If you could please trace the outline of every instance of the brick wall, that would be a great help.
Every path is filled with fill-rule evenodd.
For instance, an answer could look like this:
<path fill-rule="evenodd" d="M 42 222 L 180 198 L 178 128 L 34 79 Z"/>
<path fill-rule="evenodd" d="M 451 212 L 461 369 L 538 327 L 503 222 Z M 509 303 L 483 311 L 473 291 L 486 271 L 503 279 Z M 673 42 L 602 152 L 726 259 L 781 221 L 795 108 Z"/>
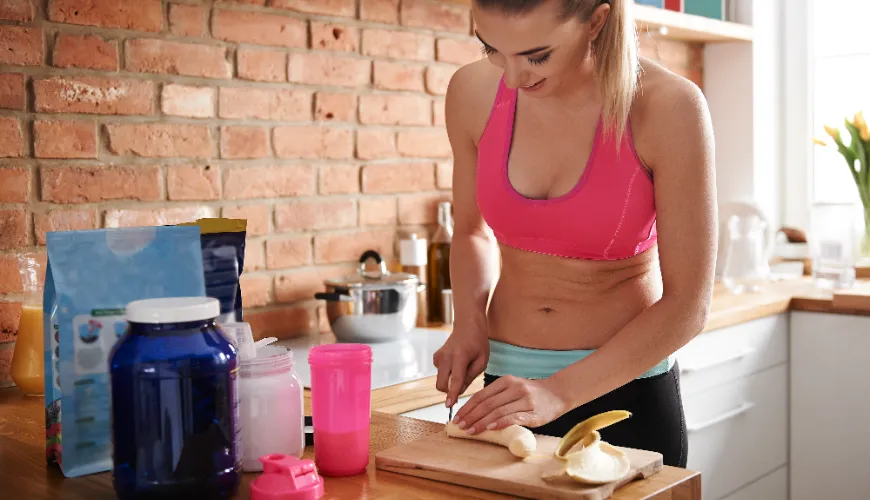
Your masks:
<path fill-rule="evenodd" d="M 24 249 L 44 251 L 45 231 L 178 223 L 209 215 L 248 218 L 247 260 L 242 285 L 248 318 L 259 336 L 296 334 L 325 328 L 325 315 L 311 299 L 324 278 L 350 272 L 361 251 L 372 247 L 392 257 L 398 231 L 432 229 L 437 201 L 449 198 L 451 183 L 450 147 L 444 129 L 443 96 L 451 74 L 459 65 L 481 57 L 467 7 L 422 0 L 360 0 L 3 0 L 0 5 L 0 385 L 4 380 L 18 323 L 20 292 L 15 255 Z M 699 47 L 659 41 L 659 54 L 647 39 L 643 51 L 699 82 Z"/>

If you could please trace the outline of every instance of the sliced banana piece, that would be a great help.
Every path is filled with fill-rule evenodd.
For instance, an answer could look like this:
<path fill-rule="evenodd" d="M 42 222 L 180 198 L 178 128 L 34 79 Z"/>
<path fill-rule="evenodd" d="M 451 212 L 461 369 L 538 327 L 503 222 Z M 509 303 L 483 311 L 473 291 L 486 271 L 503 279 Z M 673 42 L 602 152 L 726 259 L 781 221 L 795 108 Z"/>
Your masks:
<path fill-rule="evenodd" d="M 514 455 L 521 458 L 529 457 L 536 451 L 536 440 L 534 435 L 529 429 L 515 424 L 499 430 L 487 430 L 474 434 L 468 434 L 465 430 L 461 429 L 454 423 L 451 422 L 446 425 L 446 433 L 451 437 L 488 442 L 504 446 Z"/>

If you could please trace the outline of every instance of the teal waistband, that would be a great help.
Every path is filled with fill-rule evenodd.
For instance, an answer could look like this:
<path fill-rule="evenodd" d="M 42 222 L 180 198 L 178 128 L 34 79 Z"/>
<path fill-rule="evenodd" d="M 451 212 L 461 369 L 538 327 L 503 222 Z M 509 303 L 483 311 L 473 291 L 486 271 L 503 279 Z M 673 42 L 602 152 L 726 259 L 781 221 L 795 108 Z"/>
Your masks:
<path fill-rule="evenodd" d="M 486 373 L 496 376 L 510 375 L 530 379 L 539 379 L 546 378 L 593 353 L 595 350 L 546 350 L 522 347 L 495 340 L 489 340 L 490 352 L 489 360 L 486 369 Z M 647 378 L 668 372 L 674 365 L 675 359 L 672 354 L 638 378 Z"/>

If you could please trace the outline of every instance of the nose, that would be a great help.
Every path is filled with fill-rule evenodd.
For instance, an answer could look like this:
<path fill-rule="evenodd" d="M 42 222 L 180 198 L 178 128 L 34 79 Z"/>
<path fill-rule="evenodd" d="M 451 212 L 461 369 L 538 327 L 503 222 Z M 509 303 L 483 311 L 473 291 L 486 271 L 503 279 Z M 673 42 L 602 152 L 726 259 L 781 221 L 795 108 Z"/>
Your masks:
<path fill-rule="evenodd" d="M 522 75 L 523 72 L 515 65 L 510 64 L 506 64 L 503 69 L 504 69 L 504 80 L 505 84 L 508 88 L 513 89 L 518 88 L 523 80 Z"/>

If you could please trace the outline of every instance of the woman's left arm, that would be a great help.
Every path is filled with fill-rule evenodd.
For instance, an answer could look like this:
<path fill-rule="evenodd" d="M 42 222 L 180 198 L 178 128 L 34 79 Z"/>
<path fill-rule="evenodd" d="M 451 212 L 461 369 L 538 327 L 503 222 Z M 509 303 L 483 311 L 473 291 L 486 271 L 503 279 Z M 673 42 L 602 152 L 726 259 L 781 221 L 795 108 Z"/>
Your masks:
<path fill-rule="evenodd" d="M 667 79 L 667 84 L 656 89 L 654 102 L 645 103 L 642 158 L 654 172 L 659 256 L 663 285 L 662 298 L 639 314 L 592 354 L 543 380 L 529 380 L 503 376 L 473 396 L 458 412 L 454 421 L 463 421 L 477 433 L 485 428 L 498 429 L 514 424 L 538 427 L 572 409 L 620 387 L 640 376 L 687 343 L 704 329 L 712 295 L 718 232 L 713 133 L 706 101 L 699 89 L 688 81 Z"/>

